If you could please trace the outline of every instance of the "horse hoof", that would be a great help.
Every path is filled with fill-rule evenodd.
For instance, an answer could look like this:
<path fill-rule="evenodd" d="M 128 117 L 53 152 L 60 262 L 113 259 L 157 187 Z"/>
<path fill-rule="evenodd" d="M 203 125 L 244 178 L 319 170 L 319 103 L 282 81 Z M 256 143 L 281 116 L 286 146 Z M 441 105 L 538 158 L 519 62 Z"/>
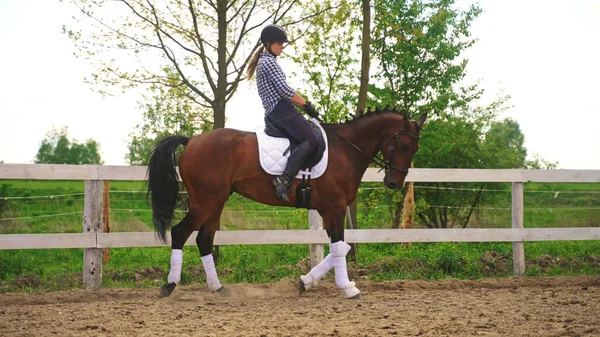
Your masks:
<path fill-rule="evenodd" d="M 174 290 L 176 286 L 176 283 L 170 283 L 163 285 L 161 288 L 161 297 L 169 297 Z"/>
<path fill-rule="evenodd" d="M 361 294 L 361 293 L 358 294 L 352 297 L 351 297 L 347 299 L 354 300 L 362 300 L 363 298 Z"/>
<path fill-rule="evenodd" d="M 230 297 L 232 295 L 232 291 L 230 289 L 223 286 L 214 292 L 224 297 Z"/>
<path fill-rule="evenodd" d="M 299 280 L 298 284 L 299 296 L 303 296 L 302 295 L 306 290 L 304 282 L 301 280 Z"/>

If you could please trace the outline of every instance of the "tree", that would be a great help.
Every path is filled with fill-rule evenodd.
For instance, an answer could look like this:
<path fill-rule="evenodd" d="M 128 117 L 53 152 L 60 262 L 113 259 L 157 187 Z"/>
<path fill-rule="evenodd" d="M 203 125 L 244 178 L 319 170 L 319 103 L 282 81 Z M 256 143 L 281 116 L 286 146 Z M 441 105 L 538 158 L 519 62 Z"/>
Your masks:
<path fill-rule="evenodd" d="M 411 115 L 424 111 L 433 111 L 440 114 L 463 110 L 473 101 L 478 99 L 482 92 L 477 90 L 477 85 L 456 90 L 455 86 L 465 77 L 466 60 L 457 63 L 459 55 L 476 41 L 470 38 L 470 23 L 482 12 L 478 6 L 471 6 L 467 12 L 454 8 L 454 0 L 437 0 L 433 1 L 411 0 L 394 1 L 390 0 L 374 0 L 373 55 L 378 65 L 375 77 L 378 80 L 370 85 L 371 98 L 369 106 L 395 106 Z M 384 191 L 384 198 L 388 200 L 389 212 L 392 216 L 393 228 L 399 228 L 404 204 L 403 197 L 408 190 L 410 184 L 401 191 Z M 426 128 L 431 129 L 431 118 Z"/>
<path fill-rule="evenodd" d="M 524 146 L 524 136 L 521 132 L 518 123 L 510 119 L 498 120 L 498 115 L 507 108 L 508 96 L 500 96 L 492 104 L 467 108 L 459 113 L 448 113 L 431 120 L 423 131 L 419 152 L 414 157 L 415 166 L 435 168 L 467 168 L 490 169 L 524 168 L 527 152 Z M 417 216 L 423 224 L 430 228 L 466 227 L 474 213 L 475 208 L 483 202 L 494 203 L 494 196 L 484 196 L 483 191 L 496 185 L 488 183 L 471 183 L 467 184 L 447 183 L 420 184 L 420 188 L 415 190 Z"/>
<path fill-rule="evenodd" d="M 527 160 L 525 164 L 526 168 L 529 169 L 545 170 L 556 169 L 559 163 L 557 162 L 550 162 L 540 156 L 536 154 L 535 153 L 532 160 Z"/>
<path fill-rule="evenodd" d="M 183 85 L 175 86 L 176 83 L 180 83 L 177 73 L 171 69 L 164 69 L 173 83 L 172 87 L 153 85 L 151 89 L 152 97 L 143 96 L 143 101 L 139 103 L 139 108 L 143 110 L 143 124 L 139 124 L 129 136 L 128 147 L 128 152 L 125 159 L 132 165 L 147 165 L 153 148 L 159 140 L 168 135 L 178 135 L 191 136 L 213 129 L 209 111 L 196 104 L 185 95 Z"/>
<path fill-rule="evenodd" d="M 479 8 L 472 6 L 466 13 L 453 8 L 454 1 L 439 0 L 424 3 L 420 1 L 375 1 L 375 26 L 373 32 L 372 51 L 367 48 L 371 39 L 370 18 L 371 14 L 370 1 L 360 1 L 362 8 L 362 21 L 354 18 L 359 18 L 357 4 L 339 7 L 338 16 L 330 15 L 324 23 L 313 19 L 314 29 L 309 32 L 305 51 L 298 58 L 309 74 L 307 82 L 312 89 L 311 96 L 321 98 L 316 101 L 322 105 L 328 121 L 338 121 L 344 114 L 328 108 L 332 97 L 347 97 L 358 112 L 366 106 L 366 86 L 369 82 L 370 61 L 371 51 L 376 62 L 376 77 L 379 81 L 368 86 L 371 93 L 370 106 L 398 105 L 410 114 L 423 110 L 435 109 L 438 113 L 460 111 L 480 97 L 481 93 L 475 86 L 455 90 L 454 86 L 464 78 L 466 61 L 457 64 L 458 55 L 475 42 L 468 39 L 470 22 L 481 13 Z M 383 198 L 388 200 L 394 227 L 400 226 L 403 203 L 403 192 L 385 191 Z M 362 53 L 359 99 L 352 101 L 353 93 L 348 96 L 348 88 L 357 88 L 356 70 L 350 65 L 357 63 L 354 56 Z M 362 40 L 360 52 L 355 49 L 353 32 L 358 30 L 362 22 Z M 356 224 L 356 217 L 350 222 Z"/>
<path fill-rule="evenodd" d="M 35 159 L 35 163 L 54 164 L 74 164 L 78 165 L 85 164 L 103 164 L 99 151 L 99 145 L 94 139 L 89 139 L 83 144 L 78 143 L 77 140 L 69 140 L 67 127 L 64 127 L 59 130 L 53 128 L 42 141 Z"/>
<path fill-rule="evenodd" d="M 245 67 L 259 44 L 253 32 L 267 23 L 291 24 L 300 22 L 305 19 L 300 12 L 294 22 L 292 12 L 299 2 L 295 0 L 272 1 L 266 0 L 252 0 L 238 1 L 234 0 L 180 1 L 171 0 L 158 3 L 140 0 L 125 0 L 117 2 L 103 0 L 74 0 L 84 17 L 78 21 L 88 26 L 78 29 L 63 28 L 79 50 L 78 55 L 88 58 L 95 63 L 97 70 L 88 81 L 93 84 L 120 85 L 123 90 L 142 84 L 153 84 L 179 88 L 186 97 L 203 107 L 212 109 L 214 114 L 214 128 L 224 128 L 226 103 L 232 97 L 243 78 Z M 166 65 L 175 69 L 180 79 L 180 83 L 175 83 L 161 71 Z M 128 67 L 134 61 L 138 66 Z"/>
<path fill-rule="evenodd" d="M 352 66 L 358 62 L 353 49 L 357 39 L 358 28 L 357 13 L 354 3 L 346 0 L 341 0 L 337 3 L 327 0 L 323 3 L 314 3 L 310 11 L 314 13 L 322 13 L 324 8 L 335 8 L 320 16 L 315 15 L 306 21 L 312 26 L 303 36 L 302 42 L 298 44 L 298 54 L 292 56 L 293 61 L 300 67 L 304 80 L 307 98 L 323 115 L 325 121 L 335 123 L 346 118 L 355 108 L 357 100 L 356 93 L 358 87 L 355 75 L 357 69 Z"/>
<path fill-rule="evenodd" d="M 494 161 L 494 168 L 502 169 L 503 168 L 521 168 L 525 167 L 527 151 L 524 145 L 524 137 L 517 122 L 508 118 L 501 121 L 492 122 L 489 129 L 485 134 L 485 139 L 483 140 L 482 149 L 486 154 L 488 162 Z"/>
<path fill-rule="evenodd" d="M 374 55 L 381 66 L 375 74 L 379 82 L 372 84 L 370 90 L 374 97 L 374 104 L 396 106 L 411 114 L 422 111 L 444 112 L 448 107 L 464 106 L 467 96 L 459 96 L 453 87 L 464 78 L 467 61 L 458 62 L 460 54 L 476 42 L 470 38 L 470 28 L 472 21 L 480 15 L 481 9 L 473 4 L 466 12 L 454 7 L 455 0 L 376 0 L 373 35 L 373 45 Z"/>

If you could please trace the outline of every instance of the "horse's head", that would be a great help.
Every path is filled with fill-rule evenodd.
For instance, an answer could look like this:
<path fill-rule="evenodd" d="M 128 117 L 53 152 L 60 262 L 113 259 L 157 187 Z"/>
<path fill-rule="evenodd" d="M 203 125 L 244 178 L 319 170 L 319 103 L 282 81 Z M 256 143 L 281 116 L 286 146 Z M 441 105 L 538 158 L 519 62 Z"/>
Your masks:
<path fill-rule="evenodd" d="M 428 114 L 423 113 L 418 121 L 411 120 L 408 116 L 404 115 L 403 118 L 396 123 L 390 124 L 390 127 L 383 132 L 380 141 L 380 149 L 384 159 L 384 165 L 385 172 L 384 183 L 387 188 L 394 189 L 398 189 L 402 187 L 411 165 L 412 160 L 419 148 L 419 141 L 422 128 Z"/>

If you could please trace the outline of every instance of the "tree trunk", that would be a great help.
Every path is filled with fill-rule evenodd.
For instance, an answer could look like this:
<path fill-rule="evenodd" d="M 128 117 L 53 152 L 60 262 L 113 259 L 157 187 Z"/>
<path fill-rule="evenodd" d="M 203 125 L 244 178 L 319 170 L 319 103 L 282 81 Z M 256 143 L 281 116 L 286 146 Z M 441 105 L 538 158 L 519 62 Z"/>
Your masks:
<path fill-rule="evenodd" d="M 214 113 L 214 120 L 213 129 L 225 128 L 225 112 L 226 108 L 225 95 L 219 97 L 218 98 L 213 105 Z"/>
<path fill-rule="evenodd" d="M 218 76 L 216 89 L 214 93 L 214 98 L 215 98 L 213 106 L 214 110 L 214 122 L 213 129 L 225 128 L 225 111 L 226 101 L 227 79 L 227 75 L 228 71 L 227 66 L 227 29 L 228 25 L 227 18 L 227 10 L 228 0 L 217 0 L 217 16 L 219 36 L 218 39 L 217 52 Z"/>
<path fill-rule="evenodd" d="M 216 89 L 214 91 L 214 95 L 215 99 L 213 103 L 214 119 L 213 129 L 225 128 L 225 116 L 226 100 L 227 78 L 227 29 L 228 25 L 227 18 L 227 10 L 228 0 L 217 0 L 217 6 L 218 38 L 217 53 L 218 76 Z M 215 245 L 213 247 L 213 258 L 216 264 L 218 263 L 219 257 L 219 246 Z M 220 231 L 220 223 L 218 229 Z"/>
<path fill-rule="evenodd" d="M 390 213 L 392 217 L 392 229 L 396 229 L 400 228 L 402 220 L 403 219 L 402 214 L 404 214 L 404 208 L 406 205 L 406 197 L 409 190 L 409 185 L 405 185 L 402 190 L 401 194 L 405 197 L 403 200 L 393 204 L 393 191 L 390 195 L 388 201 L 390 209 Z"/>
<path fill-rule="evenodd" d="M 369 79 L 370 57 L 370 46 L 371 42 L 370 33 L 371 28 L 370 25 L 371 17 L 370 4 L 370 0 L 362 0 L 363 19 L 362 36 L 362 45 L 361 76 L 361 80 L 359 92 L 359 96 L 356 114 L 358 117 L 366 108 Z M 349 212 L 347 224 L 349 229 L 358 229 L 357 218 L 357 201 L 355 200 L 349 207 Z M 355 261 L 358 253 L 358 245 L 352 242 L 349 254 L 350 258 Z"/>
<path fill-rule="evenodd" d="M 360 85 L 357 110 L 357 116 L 366 109 L 366 105 L 369 81 L 370 59 L 370 48 L 371 40 L 370 33 L 371 29 L 370 24 L 371 19 L 370 0 L 362 0 L 363 19 L 362 34 L 362 40 L 361 47 L 362 51 L 361 70 Z"/>
<path fill-rule="evenodd" d="M 414 200 L 414 183 L 410 182 L 408 186 L 408 190 L 405 194 L 404 200 L 403 209 L 402 223 L 400 227 L 403 229 L 412 228 L 414 227 L 414 207 L 415 209 Z M 411 242 L 406 242 L 402 244 L 406 248 L 411 246 Z"/>
<path fill-rule="evenodd" d="M 481 185 L 476 197 L 473 203 L 470 208 L 467 216 L 462 227 L 462 228 L 466 228 L 467 227 L 471 216 L 474 209 L 477 205 L 483 189 L 484 187 L 485 186 Z"/>

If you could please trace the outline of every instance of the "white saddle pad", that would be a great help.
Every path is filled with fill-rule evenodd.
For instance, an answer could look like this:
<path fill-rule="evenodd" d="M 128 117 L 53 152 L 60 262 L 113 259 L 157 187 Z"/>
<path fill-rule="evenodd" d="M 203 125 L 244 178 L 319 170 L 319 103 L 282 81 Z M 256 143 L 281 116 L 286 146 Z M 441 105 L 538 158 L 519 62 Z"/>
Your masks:
<path fill-rule="evenodd" d="M 288 152 L 284 157 L 283 154 L 290 146 L 290 141 L 285 138 L 279 138 L 268 136 L 264 131 L 256 132 L 258 142 L 259 156 L 260 163 L 262 167 L 268 174 L 275 175 L 281 175 L 285 169 L 290 153 Z M 321 132 L 325 141 L 326 147 L 322 158 L 312 169 L 310 173 L 311 178 L 318 178 L 324 173 L 327 167 L 328 159 L 328 154 L 327 137 L 323 129 L 318 123 L 317 121 L 313 120 Z M 304 169 L 301 169 L 296 177 L 297 178 L 301 179 L 303 175 L 309 175 L 308 171 Z"/>

